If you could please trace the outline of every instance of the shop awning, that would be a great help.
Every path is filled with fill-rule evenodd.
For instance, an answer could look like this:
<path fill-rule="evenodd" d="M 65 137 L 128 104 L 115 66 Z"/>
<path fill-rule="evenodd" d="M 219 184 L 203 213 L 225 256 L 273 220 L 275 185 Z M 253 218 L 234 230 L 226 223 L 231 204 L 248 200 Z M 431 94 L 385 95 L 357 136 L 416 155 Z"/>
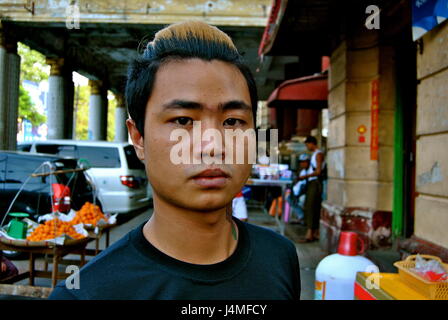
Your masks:
<path fill-rule="evenodd" d="M 318 109 L 327 108 L 328 90 L 328 78 L 327 73 L 324 73 L 285 81 L 278 86 L 272 93 L 269 98 L 267 103 L 269 107 L 292 107 L 301 108 Z"/>

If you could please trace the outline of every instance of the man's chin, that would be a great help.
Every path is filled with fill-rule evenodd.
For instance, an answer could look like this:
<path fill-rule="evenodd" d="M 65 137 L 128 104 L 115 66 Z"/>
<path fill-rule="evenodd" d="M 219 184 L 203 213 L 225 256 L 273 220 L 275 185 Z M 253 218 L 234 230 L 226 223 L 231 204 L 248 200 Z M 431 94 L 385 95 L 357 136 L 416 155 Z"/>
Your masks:
<path fill-rule="evenodd" d="M 216 211 L 222 209 L 231 204 L 235 194 L 236 194 L 235 188 L 223 188 L 207 189 L 194 187 L 196 188 L 180 188 L 180 190 L 170 192 L 166 191 L 158 194 L 160 199 L 175 206 L 183 208 L 190 211 L 207 212 Z"/>
<path fill-rule="evenodd" d="M 233 197 L 229 196 L 231 193 L 224 191 L 226 190 L 220 189 L 222 190 L 204 190 L 187 193 L 182 194 L 179 198 L 173 200 L 178 204 L 188 210 L 195 211 L 203 212 L 207 212 L 219 210 L 224 208 L 228 205 L 232 203 Z"/>
<path fill-rule="evenodd" d="M 186 202 L 186 206 L 187 206 L 189 210 L 191 210 L 203 212 L 207 212 L 219 210 L 224 208 L 231 203 L 232 199 L 229 200 L 228 197 L 201 196 L 203 197 L 198 197 L 194 199 L 195 200 L 189 199 L 190 200 Z"/>

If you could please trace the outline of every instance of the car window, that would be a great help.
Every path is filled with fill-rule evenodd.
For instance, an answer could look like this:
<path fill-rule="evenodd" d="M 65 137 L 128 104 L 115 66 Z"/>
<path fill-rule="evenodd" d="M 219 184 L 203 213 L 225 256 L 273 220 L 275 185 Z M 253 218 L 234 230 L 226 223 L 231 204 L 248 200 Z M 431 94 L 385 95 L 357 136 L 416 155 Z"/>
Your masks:
<path fill-rule="evenodd" d="M 98 168 L 120 168 L 121 166 L 118 149 L 115 147 L 107 147 L 85 146 L 78 146 L 78 152 L 79 158 L 87 159 L 91 167 Z"/>
<path fill-rule="evenodd" d="M 69 186 L 72 190 L 74 192 L 81 190 L 91 190 L 90 185 L 86 181 L 84 174 L 81 172 L 64 172 L 56 175 L 57 177 L 58 183 L 62 183 L 62 184 L 66 185 L 70 182 Z M 65 159 L 61 159 L 63 160 L 58 160 L 54 162 L 57 166 L 57 170 L 62 171 L 67 170 L 74 169 L 78 167 L 77 160 Z"/>
<path fill-rule="evenodd" d="M 40 153 L 57 154 L 59 149 L 59 145 L 51 144 L 37 144 L 36 147 L 36 152 Z"/>
<path fill-rule="evenodd" d="M 60 146 L 59 147 L 58 152 L 57 154 L 62 157 L 66 157 L 75 158 L 77 157 L 76 152 L 76 146 L 72 145 L 62 145 Z"/>
<path fill-rule="evenodd" d="M 6 183 L 16 183 L 20 184 L 24 183 L 29 176 L 42 164 L 44 160 L 25 157 L 13 156 L 9 156 L 6 166 Z M 28 183 L 31 184 L 41 183 L 42 179 L 35 177 L 29 179 Z M 38 171 L 39 172 L 44 172 L 49 171 L 48 167 Z"/>
<path fill-rule="evenodd" d="M 124 148 L 124 151 L 125 153 L 128 166 L 129 169 L 143 169 L 144 171 L 145 167 L 144 164 L 138 158 L 136 154 L 135 150 L 133 146 L 129 145 Z"/>
<path fill-rule="evenodd" d="M 63 157 L 67 157 L 76 158 L 76 146 L 74 145 L 70 145 L 48 144 L 39 144 L 41 145 L 36 145 L 36 152 L 41 153 L 45 153 L 57 155 Z"/>
<path fill-rule="evenodd" d="M 29 152 L 31 149 L 31 144 L 20 144 L 18 145 L 17 146 L 17 150 L 20 151 Z"/>
<path fill-rule="evenodd" d="M 4 183 L 5 182 L 6 168 L 6 164 L 7 156 L 4 154 L 0 154 L 0 183 Z"/>

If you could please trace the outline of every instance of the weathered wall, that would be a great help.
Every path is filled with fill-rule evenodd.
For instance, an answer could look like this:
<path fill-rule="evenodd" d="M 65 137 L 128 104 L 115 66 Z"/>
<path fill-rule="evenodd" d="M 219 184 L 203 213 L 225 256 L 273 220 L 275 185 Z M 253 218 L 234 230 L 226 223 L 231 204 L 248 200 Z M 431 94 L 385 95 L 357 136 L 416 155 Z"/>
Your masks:
<path fill-rule="evenodd" d="M 393 125 L 395 102 L 395 81 L 393 73 L 394 68 L 391 48 L 378 45 L 377 33 L 371 32 L 366 32 L 343 42 L 332 54 L 329 82 L 329 109 L 328 160 L 329 177 L 328 192 L 328 203 L 345 207 L 359 207 L 385 211 L 392 211 L 393 180 Z M 379 142 L 379 153 L 378 160 L 370 160 L 371 120 L 371 81 L 379 78 L 379 124 L 378 128 Z M 366 126 L 365 142 L 359 142 L 357 128 L 362 125 Z"/>
<path fill-rule="evenodd" d="M 79 5 L 80 23 L 95 23 L 100 22 L 113 23 L 168 24 L 190 19 L 200 19 L 215 25 L 238 26 L 265 26 L 271 3 L 270 0 L 237 1 L 233 0 L 214 1 L 198 0 L 155 0 L 151 1 L 131 0 L 78 0 Z M 7 0 L 0 2 L 0 15 L 16 21 L 53 22 L 66 22 L 69 11 L 67 9 L 72 1 L 66 0 L 43 0 L 37 1 Z M 34 12 L 31 4 L 34 3 Z"/>
<path fill-rule="evenodd" d="M 448 247 L 448 239 L 447 235 L 448 227 L 448 22 L 441 25 L 426 34 L 423 38 L 423 53 L 417 53 L 417 76 L 420 81 L 417 90 L 417 125 L 416 176 L 416 190 L 418 194 L 415 209 L 415 235 L 419 237 L 444 247 Z"/>

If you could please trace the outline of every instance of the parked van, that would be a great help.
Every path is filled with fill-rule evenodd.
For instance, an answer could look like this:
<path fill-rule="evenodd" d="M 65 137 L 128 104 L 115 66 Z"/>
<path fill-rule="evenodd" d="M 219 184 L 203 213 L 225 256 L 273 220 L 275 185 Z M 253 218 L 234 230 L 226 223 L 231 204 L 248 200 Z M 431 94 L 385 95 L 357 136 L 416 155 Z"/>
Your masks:
<path fill-rule="evenodd" d="M 148 181 L 146 175 L 144 164 L 139 160 L 132 145 L 126 142 L 87 141 L 69 140 L 47 140 L 19 144 L 18 149 L 23 151 L 52 154 L 60 156 L 87 160 L 90 169 L 85 172 L 92 180 L 97 190 L 97 197 L 104 212 L 109 213 L 125 213 L 145 207 L 149 206 L 150 200 L 147 190 L 151 190 L 147 187 Z"/>

